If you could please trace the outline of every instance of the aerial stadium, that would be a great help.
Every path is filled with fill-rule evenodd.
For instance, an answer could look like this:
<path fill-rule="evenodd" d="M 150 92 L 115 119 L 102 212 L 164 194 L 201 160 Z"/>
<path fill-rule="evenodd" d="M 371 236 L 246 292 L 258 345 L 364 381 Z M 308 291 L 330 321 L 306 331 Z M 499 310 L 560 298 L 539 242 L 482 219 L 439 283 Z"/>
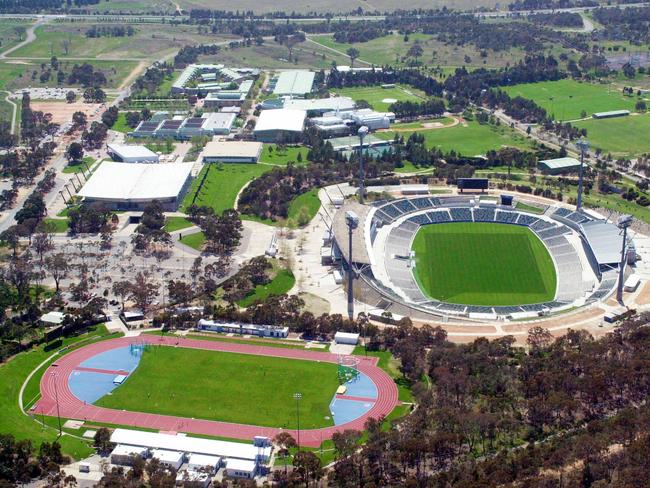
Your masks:
<path fill-rule="evenodd" d="M 392 317 L 406 316 L 417 319 L 512 320 L 535 318 L 570 310 L 606 299 L 616 291 L 621 258 L 633 261 L 636 255 L 633 242 L 628 238 L 623 252 L 623 233 L 620 226 L 591 211 L 580 210 L 555 202 L 526 201 L 517 195 L 458 194 L 447 196 L 410 196 L 364 205 L 354 202 L 344 204 L 334 216 L 332 228 L 335 244 L 335 254 L 341 258 L 346 269 L 350 260 L 355 270 L 355 299 L 373 310 L 375 315 L 389 312 Z M 351 214 L 358 220 L 351 231 L 347 217 Z"/>

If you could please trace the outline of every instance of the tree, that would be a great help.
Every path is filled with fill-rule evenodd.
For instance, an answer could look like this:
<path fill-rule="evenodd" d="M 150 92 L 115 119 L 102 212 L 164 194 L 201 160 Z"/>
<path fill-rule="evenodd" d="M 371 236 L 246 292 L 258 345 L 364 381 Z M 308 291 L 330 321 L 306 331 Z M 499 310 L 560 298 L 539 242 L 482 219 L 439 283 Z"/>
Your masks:
<path fill-rule="evenodd" d="M 635 108 L 635 110 L 638 112 L 645 112 L 647 109 L 647 105 L 645 101 L 644 100 L 640 100 L 636 103 Z"/>
<path fill-rule="evenodd" d="M 128 281 L 116 281 L 118 282 L 113 282 L 112 287 L 112 291 L 114 295 L 120 299 L 121 307 L 122 311 L 124 311 L 124 302 L 126 298 L 130 295 L 131 289 L 131 283 Z"/>
<path fill-rule="evenodd" d="M 339 457 L 346 457 L 352 455 L 358 447 L 361 438 L 361 434 L 359 431 L 351 429 L 347 429 L 342 432 L 337 432 L 333 434 L 332 439 L 333 442 Z"/>
<path fill-rule="evenodd" d="M 72 142 L 68 147 L 66 151 L 66 157 L 70 163 L 77 162 L 82 160 L 84 155 L 84 149 L 81 143 L 76 142 Z"/>
<path fill-rule="evenodd" d="M 298 475 L 301 481 L 307 486 L 308 486 L 310 482 L 320 479 L 323 475 L 323 471 L 320 460 L 316 454 L 310 451 L 299 451 L 294 457 L 293 463 L 294 469 L 294 473 Z"/>
<path fill-rule="evenodd" d="M 417 62 L 419 58 L 423 55 L 423 49 L 419 42 L 416 41 L 413 45 L 411 45 L 407 53 L 407 56 L 414 58 L 416 62 Z"/>
<path fill-rule="evenodd" d="M 71 90 L 66 93 L 66 99 L 67 103 L 74 103 L 76 100 L 76 93 L 73 91 Z"/>
<path fill-rule="evenodd" d="M 158 286 L 149 279 L 148 275 L 142 272 L 138 272 L 130 286 L 129 294 L 129 298 L 134 301 L 137 307 L 141 309 L 144 314 L 147 311 L 153 303 L 158 294 Z"/>
<path fill-rule="evenodd" d="M 73 114 L 72 119 L 75 128 L 83 128 L 86 126 L 87 122 L 87 117 L 85 113 L 81 111 L 77 111 Z"/>
<path fill-rule="evenodd" d="M 96 432 L 94 438 L 94 446 L 98 449 L 100 453 L 106 453 L 112 449 L 113 445 L 110 441 L 111 434 L 109 430 L 105 427 L 100 427 Z"/>
<path fill-rule="evenodd" d="M 36 252 L 39 257 L 39 261 L 42 265 L 43 262 L 44 254 L 52 250 L 54 247 L 51 234 L 45 231 L 41 231 L 34 236 L 32 244 Z"/>
<path fill-rule="evenodd" d="M 292 435 L 287 432 L 280 432 L 274 437 L 273 441 L 279 447 L 278 455 L 282 457 L 286 460 L 290 453 L 290 449 L 296 448 L 297 446 L 296 440 L 294 439 Z M 287 470 L 287 465 L 285 461 L 285 474 Z"/>
<path fill-rule="evenodd" d="M 346 53 L 350 59 L 351 65 L 350 64 L 351 69 L 353 68 L 355 59 L 359 58 L 360 54 L 359 50 L 353 47 L 351 47 L 347 49 Z"/>

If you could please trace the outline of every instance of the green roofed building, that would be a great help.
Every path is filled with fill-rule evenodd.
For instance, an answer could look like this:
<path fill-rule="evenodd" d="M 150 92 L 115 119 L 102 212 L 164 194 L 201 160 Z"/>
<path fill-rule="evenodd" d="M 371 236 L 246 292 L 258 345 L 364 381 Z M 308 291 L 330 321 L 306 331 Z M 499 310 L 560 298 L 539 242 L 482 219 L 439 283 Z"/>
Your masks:
<path fill-rule="evenodd" d="M 580 161 L 574 158 L 568 157 L 559 158 L 548 160 L 543 160 L 539 161 L 539 165 L 540 169 L 550 174 L 556 174 L 560 173 L 573 172 L 579 170 L 580 166 Z"/>

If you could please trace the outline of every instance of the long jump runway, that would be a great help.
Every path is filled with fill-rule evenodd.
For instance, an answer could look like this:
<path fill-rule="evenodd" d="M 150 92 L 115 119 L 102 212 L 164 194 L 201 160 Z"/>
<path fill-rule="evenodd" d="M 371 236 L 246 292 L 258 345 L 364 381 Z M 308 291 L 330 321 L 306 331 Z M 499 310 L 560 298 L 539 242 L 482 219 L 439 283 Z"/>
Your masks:
<path fill-rule="evenodd" d="M 162 430 L 250 440 L 257 435 L 272 437 L 284 429 L 198 419 L 103 408 L 85 402 L 74 395 L 69 386 L 69 379 L 75 370 L 83 370 L 81 363 L 101 353 L 133 344 L 141 345 L 144 341 L 153 346 L 167 346 L 315 361 L 338 363 L 338 356 L 327 352 L 316 352 L 304 350 L 172 337 L 166 336 L 160 337 L 142 335 L 138 337 L 126 337 L 99 342 L 83 347 L 63 356 L 45 371 L 40 384 L 41 398 L 32 409 L 33 413 L 54 416 L 58 414 L 65 418 Z M 359 357 L 358 370 L 371 379 L 377 389 L 377 398 L 370 410 L 350 422 L 320 429 L 300 430 L 301 445 L 318 448 L 323 440 L 330 439 L 334 433 L 349 429 L 362 430 L 367 419 L 387 416 L 398 404 L 398 389 L 391 377 L 377 366 L 378 358 Z M 298 432 L 286 430 L 296 438 Z"/>

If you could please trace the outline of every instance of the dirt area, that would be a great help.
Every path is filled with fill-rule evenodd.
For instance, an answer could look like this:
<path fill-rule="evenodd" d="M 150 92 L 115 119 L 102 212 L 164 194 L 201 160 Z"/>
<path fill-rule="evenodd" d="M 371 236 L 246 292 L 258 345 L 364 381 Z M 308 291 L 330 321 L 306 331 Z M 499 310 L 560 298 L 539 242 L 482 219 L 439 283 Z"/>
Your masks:
<path fill-rule="evenodd" d="M 535 326 L 540 326 L 549 329 L 560 326 L 567 326 L 596 318 L 604 314 L 604 310 L 600 308 L 596 307 L 573 314 L 567 315 L 561 315 L 556 318 L 542 321 L 533 321 L 520 324 L 512 324 L 504 325 L 503 328 L 504 332 L 508 333 L 525 332 Z"/>
<path fill-rule="evenodd" d="M 31 101 L 31 109 L 52 114 L 52 120 L 54 123 L 63 124 L 71 120 L 74 113 L 78 111 L 82 111 L 87 115 L 88 119 L 94 118 L 99 113 L 105 109 L 102 104 L 94 104 L 77 101 L 73 103 L 68 103 L 64 101 Z"/>
<path fill-rule="evenodd" d="M 635 300 L 636 304 L 639 305 L 646 305 L 650 304 L 650 282 L 648 282 L 643 285 L 643 287 L 637 296 Z"/>

